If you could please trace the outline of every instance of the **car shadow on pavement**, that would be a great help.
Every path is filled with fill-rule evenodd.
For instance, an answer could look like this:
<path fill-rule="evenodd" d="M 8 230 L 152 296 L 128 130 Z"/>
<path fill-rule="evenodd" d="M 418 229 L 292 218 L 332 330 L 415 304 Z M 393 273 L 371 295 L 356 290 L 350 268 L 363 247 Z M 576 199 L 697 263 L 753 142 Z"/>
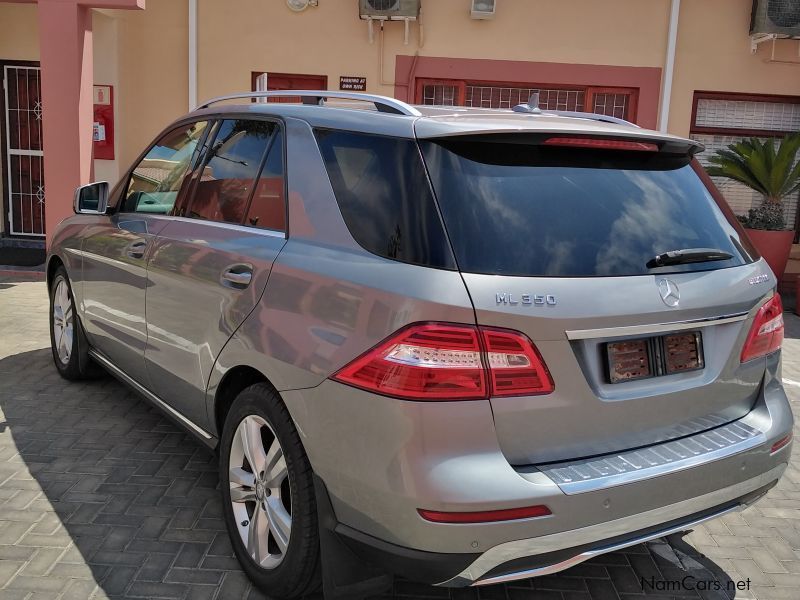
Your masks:
<path fill-rule="evenodd" d="M 155 409 L 112 378 L 76 383 L 64 381 L 54 369 L 49 348 L 12 355 L 0 360 L 0 578 L 0 588 L 25 599 L 30 591 L 68 597 L 227 599 L 262 598 L 239 569 L 222 519 L 215 454 L 171 423 Z M 399 580 L 385 598 L 521 599 L 578 600 L 628 598 L 627 594 L 656 598 L 733 598 L 730 579 L 715 563 L 703 557 L 677 535 L 668 541 L 659 540 L 595 558 L 558 574 L 499 586 L 449 590 Z M 709 582 L 712 590 L 691 589 L 691 582 Z"/>

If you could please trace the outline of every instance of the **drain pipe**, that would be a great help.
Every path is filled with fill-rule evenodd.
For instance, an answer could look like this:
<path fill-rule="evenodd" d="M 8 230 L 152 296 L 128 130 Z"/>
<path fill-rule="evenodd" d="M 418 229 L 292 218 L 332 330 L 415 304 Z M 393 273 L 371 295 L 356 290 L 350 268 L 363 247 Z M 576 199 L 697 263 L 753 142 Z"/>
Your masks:
<path fill-rule="evenodd" d="M 197 68 L 198 64 L 197 55 L 197 50 L 198 0 L 189 0 L 188 7 L 188 27 L 189 31 L 188 42 L 188 102 L 190 111 L 194 110 L 198 104 L 197 93 Z"/>
<path fill-rule="evenodd" d="M 671 7 L 667 51 L 664 72 L 664 80 L 662 88 L 661 103 L 661 107 L 659 119 L 659 127 L 661 132 L 667 132 L 669 119 L 670 106 L 676 49 L 680 8 L 681 0 L 671 0 Z"/>

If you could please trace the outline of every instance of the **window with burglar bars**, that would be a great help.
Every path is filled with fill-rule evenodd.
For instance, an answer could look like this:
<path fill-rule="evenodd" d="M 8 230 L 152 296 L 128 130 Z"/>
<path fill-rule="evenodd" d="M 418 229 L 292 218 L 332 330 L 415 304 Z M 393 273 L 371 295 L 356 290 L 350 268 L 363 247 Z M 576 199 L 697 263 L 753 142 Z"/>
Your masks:
<path fill-rule="evenodd" d="M 507 109 L 519 104 L 527 103 L 533 93 L 539 92 L 539 105 L 542 109 L 572 111 L 582 111 L 584 107 L 585 90 L 563 89 L 547 89 L 467 85 L 464 105 L 469 107 L 492 108 L 503 108 Z"/>
<path fill-rule="evenodd" d="M 626 88 L 614 88 L 542 86 L 503 84 L 492 84 L 454 80 L 421 80 L 417 86 L 417 102 L 424 105 L 447 106 L 461 106 L 498 109 L 509 109 L 516 105 L 526 103 L 534 93 L 539 93 L 539 106 L 544 110 L 592 112 L 629 120 L 635 120 L 637 90 Z"/>
<path fill-rule="evenodd" d="M 706 149 L 696 157 L 705 167 L 709 164 L 708 160 L 716 151 L 749 137 L 756 137 L 762 140 L 773 138 L 777 142 L 788 133 L 800 131 L 800 97 L 791 98 L 698 92 L 694 95 L 694 105 L 690 137 L 705 145 Z M 746 214 L 750 208 L 757 207 L 762 200 L 760 195 L 746 186 L 730 179 L 714 177 L 715 182 L 736 214 Z M 784 214 L 787 224 L 796 228 L 800 193 L 784 200 Z"/>

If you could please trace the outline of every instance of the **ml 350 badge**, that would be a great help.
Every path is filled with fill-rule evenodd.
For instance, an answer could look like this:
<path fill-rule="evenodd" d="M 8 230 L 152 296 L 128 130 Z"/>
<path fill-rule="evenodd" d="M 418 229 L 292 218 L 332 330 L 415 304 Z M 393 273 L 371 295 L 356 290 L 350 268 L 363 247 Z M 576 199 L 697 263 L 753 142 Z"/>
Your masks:
<path fill-rule="evenodd" d="M 497 292 L 496 295 L 496 300 L 497 304 L 517 305 L 519 304 L 526 305 L 556 305 L 557 301 L 555 296 L 550 294 L 545 295 L 529 294 L 521 294 L 518 298 L 513 295 L 514 294 Z"/>

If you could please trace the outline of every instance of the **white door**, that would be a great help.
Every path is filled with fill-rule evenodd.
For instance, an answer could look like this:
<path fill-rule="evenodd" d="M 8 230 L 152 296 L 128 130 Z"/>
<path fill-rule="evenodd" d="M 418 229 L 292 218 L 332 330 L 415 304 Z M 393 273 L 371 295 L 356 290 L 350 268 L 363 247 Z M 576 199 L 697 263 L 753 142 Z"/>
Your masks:
<path fill-rule="evenodd" d="M 6 164 L 4 169 L 6 197 L 8 201 L 8 218 L 11 235 L 45 236 L 45 196 L 43 162 L 41 83 L 39 67 L 5 65 L 3 75 L 5 116 L 5 136 Z"/>

